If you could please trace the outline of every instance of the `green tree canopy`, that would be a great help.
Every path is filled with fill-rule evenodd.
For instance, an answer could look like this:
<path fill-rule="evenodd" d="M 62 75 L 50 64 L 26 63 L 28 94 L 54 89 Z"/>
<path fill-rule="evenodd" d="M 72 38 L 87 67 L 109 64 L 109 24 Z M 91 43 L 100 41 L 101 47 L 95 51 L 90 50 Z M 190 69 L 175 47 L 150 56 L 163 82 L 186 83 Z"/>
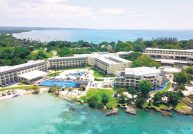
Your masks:
<path fill-rule="evenodd" d="M 116 51 L 129 51 L 133 50 L 133 46 L 132 42 L 123 42 L 119 41 L 116 46 Z"/>
<path fill-rule="evenodd" d="M 159 67 L 160 65 L 161 64 L 157 62 L 153 59 L 146 55 L 143 55 L 137 58 L 137 59 L 133 61 L 132 66 L 135 67 L 140 67 L 144 66 L 149 67 Z"/>
<path fill-rule="evenodd" d="M 153 86 L 151 82 L 147 80 L 142 80 L 139 84 L 139 91 L 142 96 L 146 97 L 153 88 Z"/>
<path fill-rule="evenodd" d="M 103 93 L 101 102 L 105 105 L 108 103 L 109 99 L 109 98 L 105 93 L 104 95 Z"/>
<path fill-rule="evenodd" d="M 85 99 L 88 103 L 90 107 L 95 108 L 101 109 L 105 106 L 110 109 L 115 107 L 117 106 L 117 102 L 116 102 L 115 98 L 113 98 L 114 91 L 113 90 L 99 89 L 89 89 L 86 95 L 86 99 Z"/>
<path fill-rule="evenodd" d="M 181 73 L 175 73 L 174 76 L 174 81 L 179 85 L 184 84 L 188 81 L 188 77 L 187 73 L 183 72 L 179 72 Z"/>
<path fill-rule="evenodd" d="M 129 92 L 132 96 L 138 94 L 139 90 L 135 89 L 137 88 L 131 87 L 127 87 L 128 94 Z"/>
<path fill-rule="evenodd" d="M 126 59 L 132 61 L 136 60 L 138 58 L 143 54 L 139 52 L 133 52 L 127 56 Z"/>

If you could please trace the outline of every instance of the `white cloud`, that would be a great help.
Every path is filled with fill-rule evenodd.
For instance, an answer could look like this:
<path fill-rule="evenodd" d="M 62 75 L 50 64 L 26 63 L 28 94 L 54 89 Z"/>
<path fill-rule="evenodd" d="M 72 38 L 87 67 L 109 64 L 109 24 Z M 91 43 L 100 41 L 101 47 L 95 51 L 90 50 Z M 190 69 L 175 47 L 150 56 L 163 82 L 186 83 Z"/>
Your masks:
<path fill-rule="evenodd" d="M 128 13 L 128 10 L 127 9 L 119 8 L 104 8 L 99 11 L 104 14 L 117 15 L 124 14 Z"/>
<path fill-rule="evenodd" d="M 189 27 L 193 28 L 193 13 L 192 15 L 193 8 L 191 8 L 193 5 L 193 1 L 189 0 L 189 2 L 176 2 L 164 0 L 159 0 L 155 2 L 155 0 L 150 0 L 149 2 L 141 0 L 122 0 L 122 2 L 115 0 L 0 0 L 0 25 L 30 26 L 41 26 L 64 27 L 76 27 L 99 28 L 149 28 L 163 28 L 161 27 L 170 28 L 177 27 L 181 28 L 185 27 L 185 28 Z M 170 9 L 172 5 L 174 8 Z"/>
<path fill-rule="evenodd" d="M 40 17 L 45 18 L 61 18 L 65 19 L 77 17 L 92 17 L 93 13 L 92 12 L 92 8 L 88 7 L 83 7 L 79 6 L 69 5 L 66 3 L 64 2 L 67 0 L 27 0 L 29 1 L 23 0 L 17 0 L 17 2 L 14 0 L 2 0 L 0 3 L 0 12 L 1 12 L 0 16 L 19 17 L 19 18 L 22 17 L 32 18 L 30 17 L 36 18 Z"/>

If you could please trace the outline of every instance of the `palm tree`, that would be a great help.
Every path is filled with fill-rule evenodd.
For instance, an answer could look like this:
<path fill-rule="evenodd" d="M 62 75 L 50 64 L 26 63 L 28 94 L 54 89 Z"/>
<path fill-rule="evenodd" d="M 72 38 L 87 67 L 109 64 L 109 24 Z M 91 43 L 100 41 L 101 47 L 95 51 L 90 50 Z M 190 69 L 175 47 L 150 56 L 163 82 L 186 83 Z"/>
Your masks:
<path fill-rule="evenodd" d="M 86 87 L 85 84 L 82 84 L 78 87 L 82 90 L 80 91 L 84 91 Z"/>
<path fill-rule="evenodd" d="M 57 86 L 53 87 L 52 88 L 53 92 L 57 95 L 59 95 L 59 90 L 60 92 L 61 87 Z"/>
<path fill-rule="evenodd" d="M 39 87 L 34 85 L 32 88 L 34 94 L 39 94 Z"/>

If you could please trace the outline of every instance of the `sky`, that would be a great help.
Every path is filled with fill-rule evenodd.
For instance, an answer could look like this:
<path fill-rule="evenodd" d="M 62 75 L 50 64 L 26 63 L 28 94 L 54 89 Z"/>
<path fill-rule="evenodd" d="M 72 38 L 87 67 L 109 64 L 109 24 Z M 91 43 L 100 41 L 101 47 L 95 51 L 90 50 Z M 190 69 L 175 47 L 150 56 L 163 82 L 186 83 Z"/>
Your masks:
<path fill-rule="evenodd" d="M 72 28 L 82 28 L 105 29 L 193 29 L 193 0 L 0 0 L 0 26 L 15 26 L 38 27 L 49 27 Z"/>

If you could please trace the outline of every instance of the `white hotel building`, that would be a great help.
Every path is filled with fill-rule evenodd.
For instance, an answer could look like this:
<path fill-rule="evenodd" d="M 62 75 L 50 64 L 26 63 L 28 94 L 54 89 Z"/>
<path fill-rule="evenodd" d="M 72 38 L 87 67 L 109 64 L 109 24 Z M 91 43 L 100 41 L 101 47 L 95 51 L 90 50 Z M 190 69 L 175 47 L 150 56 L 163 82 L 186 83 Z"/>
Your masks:
<path fill-rule="evenodd" d="M 130 67 L 131 63 L 132 62 L 119 57 L 120 56 L 124 57 L 125 56 L 129 54 L 129 52 L 116 53 L 100 52 L 94 52 L 96 53 L 88 54 L 78 54 L 71 57 L 64 57 L 52 58 L 48 59 L 49 63 L 49 68 L 52 69 L 58 69 L 73 68 L 77 68 L 86 67 L 87 64 L 95 67 L 99 69 L 105 74 L 115 74 L 117 70 L 118 71 L 122 71 L 126 68 Z"/>
<path fill-rule="evenodd" d="M 105 74 L 116 74 L 117 71 L 122 71 L 126 68 L 129 68 L 130 67 L 132 62 L 121 58 L 116 56 L 101 56 L 97 58 L 96 57 L 95 64 L 94 66 L 99 69 Z"/>
<path fill-rule="evenodd" d="M 157 69 L 153 67 L 138 67 L 136 68 L 126 68 L 125 70 L 118 73 L 115 79 L 115 85 L 119 86 L 130 87 L 138 87 L 140 81 L 144 80 L 148 80 L 154 85 L 154 89 L 156 87 L 160 87 L 162 85 L 163 81 L 163 71 L 162 73 L 161 69 Z"/>
<path fill-rule="evenodd" d="M 88 64 L 96 67 L 106 74 L 115 74 L 116 71 L 123 71 L 124 69 L 129 67 L 131 63 L 131 61 L 126 60 L 119 57 L 119 56 L 123 56 L 123 57 L 130 53 L 127 52 L 117 53 L 98 52 L 100 53 L 84 54 L 76 55 L 69 57 L 63 57 L 49 58 L 48 61 L 41 60 L 39 61 L 30 61 L 27 63 L 14 66 L 6 66 L 0 67 L 0 86 L 6 86 L 12 83 L 20 81 L 24 81 L 28 80 L 30 82 L 39 78 L 40 77 L 37 73 L 37 71 L 42 71 L 46 72 L 49 69 L 55 69 L 80 68 L 88 66 L 86 65 Z M 33 77 L 29 76 L 32 75 L 35 70 L 34 74 L 38 77 Z"/>
<path fill-rule="evenodd" d="M 0 67 L 0 86 L 5 86 L 15 82 L 17 82 L 21 79 L 19 79 L 19 75 L 20 75 L 30 72 L 37 70 L 44 71 L 46 72 L 48 70 L 48 66 L 46 61 L 42 60 L 38 60 L 40 61 L 30 61 L 27 63 L 22 64 L 13 66 L 6 66 Z"/>
<path fill-rule="evenodd" d="M 150 48 L 146 48 L 145 52 L 144 54 L 148 55 L 152 58 L 153 58 L 157 61 L 161 63 L 163 65 L 179 66 L 179 65 L 183 66 L 182 65 L 192 66 L 193 64 L 193 50 L 182 50 L 170 49 L 166 49 Z"/>
<path fill-rule="evenodd" d="M 77 68 L 86 67 L 86 66 L 88 62 L 88 57 L 84 56 L 80 56 L 82 55 L 78 56 L 66 57 L 62 57 L 52 58 L 48 59 L 49 65 L 49 69 L 62 69 L 73 68 Z"/>

